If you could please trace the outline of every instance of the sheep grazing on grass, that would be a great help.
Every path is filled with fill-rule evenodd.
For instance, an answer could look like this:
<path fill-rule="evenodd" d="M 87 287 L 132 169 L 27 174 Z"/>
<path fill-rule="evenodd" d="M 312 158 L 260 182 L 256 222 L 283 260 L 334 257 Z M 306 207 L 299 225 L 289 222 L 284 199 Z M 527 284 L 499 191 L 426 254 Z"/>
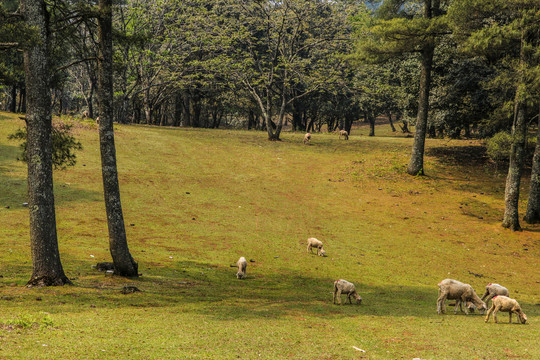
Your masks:
<path fill-rule="evenodd" d="M 245 258 L 241 256 L 237 262 L 237 265 L 238 271 L 236 275 L 237 277 L 237 279 L 244 279 L 246 275 L 247 262 Z"/>
<path fill-rule="evenodd" d="M 89 118 L 89 111 L 86 110 L 82 112 L 82 114 L 81 118 L 84 119 Z"/>
<path fill-rule="evenodd" d="M 512 313 L 515 313 L 518 317 L 521 323 L 525 324 L 527 320 L 527 316 L 523 312 L 518 302 L 514 299 L 501 295 L 499 295 L 492 298 L 492 306 L 488 311 L 485 320 L 487 323 L 492 312 L 495 323 L 497 323 L 497 311 L 509 312 L 509 323 L 512 323 Z"/>
<path fill-rule="evenodd" d="M 481 299 L 485 302 L 487 306 L 490 300 L 494 297 L 500 295 L 507 296 L 508 298 L 509 294 L 509 293 L 508 289 L 498 284 L 494 283 L 489 283 L 486 287 L 486 291 Z"/>
<path fill-rule="evenodd" d="M 445 279 L 438 284 L 439 288 L 439 295 L 437 301 L 437 313 L 440 314 L 445 312 L 445 299 L 456 300 L 455 310 L 454 313 L 456 314 L 459 306 L 463 312 L 462 304 L 465 303 L 465 314 L 468 314 L 469 310 L 474 308 L 474 305 L 481 310 L 485 310 L 487 309 L 486 305 L 477 295 L 470 284 L 465 284 L 456 280 L 450 279 Z"/>
<path fill-rule="evenodd" d="M 306 133 L 304 136 L 303 143 L 306 144 L 310 143 L 311 137 L 311 133 Z"/>
<path fill-rule="evenodd" d="M 339 133 L 339 139 L 343 138 L 342 137 L 342 135 L 344 139 L 347 140 L 349 139 L 349 135 L 347 131 L 345 130 L 340 130 Z"/>
<path fill-rule="evenodd" d="M 322 257 L 325 256 L 325 251 L 323 248 L 323 243 L 319 240 L 315 238 L 308 238 L 307 243 L 307 252 L 309 252 L 313 253 L 312 248 L 316 248 L 317 250 L 317 255 L 322 256 Z"/>
<path fill-rule="evenodd" d="M 354 284 L 345 280 L 341 279 L 334 282 L 333 303 L 334 305 L 336 302 L 336 296 L 338 300 L 338 304 L 341 305 L 341 294 L 347 295 L 350 304 L 352 304 L 351 297 L 355 298 L 358 305 L 360 305 L 362 301 L 361 296 L 357 292 Z"/>

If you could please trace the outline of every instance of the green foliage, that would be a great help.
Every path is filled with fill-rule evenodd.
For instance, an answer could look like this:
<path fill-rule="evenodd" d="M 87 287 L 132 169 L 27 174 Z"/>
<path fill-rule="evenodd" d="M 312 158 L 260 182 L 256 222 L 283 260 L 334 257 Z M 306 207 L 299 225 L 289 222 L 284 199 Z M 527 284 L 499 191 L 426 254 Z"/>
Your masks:
<path fill-rule="evenodd" d="M 76 155 L 73 150 L 82 150 L 82 144 L 74 138 L 70 131 L 73 125 L 61 122 L 53 124 L 52 132 L 53 152 L 52 156 L 54 168 L 62 170 L 68 168 L 66 167 L 75 165 L 76 161 Z M 22 150 L 21 157 L 22 161 L 27 162 L 27 132 L 26 128 L 20 128 L 8 136 L 8 139 L 22 142 L 20 146 Z"/>
<path fill-rule="evenodd" d="M 503 131 L 496 134 L 492 137 L 486 140 L 486 148 L 487 153 L 491 159 L 497 162 L 507 161 L 510 156 L 510 149 L 512 142 L 512 136 L 507 132 Z"/>
<path fill-rule="evenodd" d="M 510 150 L 513 140 L 512 135 L 508 132 L 502 131 L 497 133 L 492 137 L 486 140 L 486 151 L 488 155 L 493 161 L 498 162 L 505 162 L 509 160 L 510 156 Z M 530 158 L 533 154 L 536 143 L 536 139 L 532 137 L 527 137 L 525 146 L 526 154 L 527 158 Z"/>
<path fill-rule="evenodd" d="M 17 317 L 13 319 L 10 319 L 0 322 L 0 327 L 9 330 L 19 330 L 36 329 L 50 328 L 54 326 L 53 318 L 48 314 L 44 314 L 43 316 L 38 316 L 31 314 L 22 314 Z"/>

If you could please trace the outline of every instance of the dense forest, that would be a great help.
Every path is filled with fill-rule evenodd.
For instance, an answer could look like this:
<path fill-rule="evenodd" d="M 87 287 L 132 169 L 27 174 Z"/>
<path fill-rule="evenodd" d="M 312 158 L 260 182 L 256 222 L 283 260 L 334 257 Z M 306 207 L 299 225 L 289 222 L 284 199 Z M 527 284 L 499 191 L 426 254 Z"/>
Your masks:
<path fill-rule="evenodd" d="M 537 6 L 531 1 L 386 1 L 382 2 L 358 1 L 185 1 L 162 0 L 158 1 L 115 1 L 113 12 L 114 122 L 216 128 L 221 126 L 265 130 L 270 126 L 276 134 L 286 121 L 296 131 L 319 131 L 324 127 L 350 130 L 351 122 L 360 119 L 371 122 L 380 114 L 404 125 L 416 125 L 421 85 L 430 91 L 426 136 L 488 136 L 511 129 L 517 90 L 522 87 L 528 122 L 537 114 L 536 72 L 538 29 Z M 97 118 L 97 14 L 91 1 L 46 1 L 49 19 L 53 113 Z M 31 30 L 22 26 L 18 1 L 3 1 L 1 30 L 0 107 L 4 111 L 25 112 L 26 92 L 21 48 L 32 39 Z M 420 76 L 428 57 L 430 76 L 424 76 L 429 84 L 420 84 Z"/>
<path fill-rule="evenodd" d="M 0 10 L 0 110 L 26 114 L 30 194 L 38 204 L 52 192 L 52 173 L 44 173 L 39 165 L 50 160 L 53 145 L 50 140 L 52 115 L 99 120 L 105 194 L 111 230 L 111 252 L 117 242 L 128 275 L 137 275 L 137 266 L 127 248 L 119 198 L 112 122 L 169 126 L 252 129 L 267 132 L 269 140 L 279 140 L 283 129 L 306 132 L 345 130 L 349 133 L 354 120 L 371 124 L 370 136 L 375 136 L 375 118 L 386 116 L 393 129 L 409 132 L 414 126 L 414 142 L 407 172 L 412 175 L 424 175 L 424 146 L 426 137 L 484 137 L 491 145 L 493 157 L 501 156 L 509 165 L 505 198 L 504 227 L 519 230 L 518 202 L 521 178 L 525 167 L 533 168 L 526 221 L 540 223 L 540 146 L 533 150 L 540 117 L 540 6 L 537 1 L 515 0 L 387 0 L 383 1 L 325 0 L 247 1 L 243 0 L 67 1 L 3 1 Z M 54 203 L 49 203 L 49 213 L 30 221 L 55 243 L 55 229 L 42 228 L 35 224 L 54 223 Z M 68 282 L 59 270 L 59 282 Z"/>

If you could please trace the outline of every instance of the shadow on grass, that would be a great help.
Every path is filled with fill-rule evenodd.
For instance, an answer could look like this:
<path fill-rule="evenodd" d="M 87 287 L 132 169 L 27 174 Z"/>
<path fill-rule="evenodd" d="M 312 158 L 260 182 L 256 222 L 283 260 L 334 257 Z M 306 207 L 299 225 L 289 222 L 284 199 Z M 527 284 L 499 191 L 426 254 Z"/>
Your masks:
<path fill-rule="evenodd" d="M 0 144 L 0 205 L 3 207 L 8 206 L 12 209 L 19 208 L 23 203 L 28 202 L 27 195 L 27 179 L 10 175 L 12 169 L 8 166 L 16 160 L 19 155 L 20 150 L 18 146 L 12 146 Z M 64 202 L 79 201 L 101 201 L 102 197 L 101 193 L 68 186 L 69 185 L 54 183 L 55 203 L 58 205 Z M 24 166 L 26 169 L 26 164 L 21 162 Z"/>
<path fill-rule="evenodd" d="M 247 280 L 238 280 L 235 276 L 235 268 L 214 265 L 193 261 L 182 261 L 169 268 L 157 268 L 152 272 L 137 279 L 129 279 L 108 276 L 95 270 L 81 271 L 80 276 L 74 279 L 74 285 L 57 288 L 18 290 L 18 298 L 0 302 L 4 308 L 18 307 L 27 302 L 35 304 L 35 297 L 39 296 L 41 304 L 56 312 L 83 312 L 93 308 L 147 308 L 172 307 L 182 311 L 202 314 L 221 320 L 246 319 L 268 319 L 314 317 L 336 318 L 360 316 L 424 317 L 443 320 L 436 313 L 437 288 L 389 285 L 369 286 L 356 281 L 357 289 L 363 298 L 362 305 L 346 304 L 346 296 L 342 296 L 342 306 L 332 304 L 333 279 L 306 275 L 298 272 L 287 270 L 279 273 L 265 274 L 261 271 L 252 272 L 248 265 Z M 119 292 L 126 285 L 137 287 L 142 291 L 125 296 Z M 521 304 L 529 316 L 539 315 L 538 306 Z M 454 316 L 452 307 L 447 303 L 447 316 Z M 4 290 L 12 290 L 5 285 L 8 279 L 2 279 Z M 85 269 L 90 266 L 80 263 Z M 466 316 L 459 312 L 457 316 Z M 468 316 L 480 316 L 476 313 Z"/>

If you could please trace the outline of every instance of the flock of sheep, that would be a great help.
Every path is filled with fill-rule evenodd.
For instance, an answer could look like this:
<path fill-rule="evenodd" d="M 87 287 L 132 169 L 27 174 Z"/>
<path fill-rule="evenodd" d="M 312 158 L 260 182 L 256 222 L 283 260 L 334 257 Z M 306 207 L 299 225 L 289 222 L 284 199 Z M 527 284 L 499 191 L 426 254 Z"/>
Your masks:
<path fill-rule="evenodd" d="M 471 285 L 467 284 L 451 279 L 445 279 L 438 284 L 439 288 L 439 295 L 437 301 L 437 312 L 440 314 L 445 312 L 445 300 L 456 300 L 454 313 L 456 314 L 459 308 L 467 314 L 476 308 L 483 312 L 487 309 L 487 305 L 492 299 L 492 305 L 488 311 L 485 320 L 487 323 L 492 313 L 495 322 L 497 323 L 497 313 L 500 311 L 505 312 L 509 312 L 509 322 L 512 323 L 512 314 L 514 313 L 518 316 L 519 320 L 522 324 L 526 323 L 527 317 L 523 312 L 518 302 L 514 299 L 510 298 L 508 289 L 498 284 L 492 283 L 488 284 L 482 298 L 478 297 Z M 465 302 L 465 308 L 462 307 Z"/>
<path fill-rule="evenodd" d="M 457 314 L 458 307 L 467 314 L 477 309 L 483 313 L 487 309 L 487 304 L 492 300 L 492 306 L 488 310 L 485 321 L 487 323 L 492 313 L 494 320 L 497 324 L 497 313 L 500 311 L 505 312 L 509 312 L 509 322 L 512 323 L 512 313 L 516 314 L 519 320 L 522 324 L 526 323 L 527 317 L 523 312 L 518 302 L 514 299 L 510 298 L 508 289 L 498 284 L 493 283 L 489 283 L 482 298 L 479 298 L 472 286 L 453 279 L 445 279 L 438 284 L 439 289 L 437 303 L 437 314 L 445 313 L 445 300 L 456 300 L 454 314 Z M 362 298 L 357 292 L 354 284 L 342 279 L 334 281 L 333 300 L 333 305 L 337 302 L 341 306 L 341 294 L 346 295 L 351 305 L 353 297 L 357 304 L 361 304 Z M 307 241 L 307 252 L 312 254 L 315 247 L 318 256 L 324 257 L 326 252 L 323 248 L 323 243 L 316 238 L 310 237 Z M 243 280 L 246 276 L 247 262 L 243 256 L 236 263 L 237 269 L 236 277 Z"/>

